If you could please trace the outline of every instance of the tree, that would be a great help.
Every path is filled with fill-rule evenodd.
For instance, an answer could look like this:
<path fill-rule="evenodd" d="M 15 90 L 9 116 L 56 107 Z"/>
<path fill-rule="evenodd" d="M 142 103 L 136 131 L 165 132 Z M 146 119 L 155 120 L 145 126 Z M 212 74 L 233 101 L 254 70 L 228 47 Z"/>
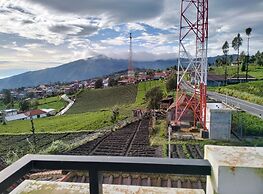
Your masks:
<path fill-rule="evenodd" d="M 108 85 L 109 86 L 111 87 L 114 86 L 118 85 L 118 81 L 117 80 L 113 78 L 109 78 Z"/>
<path fill-rule="evenodd" d="M 257 51 L 256 55 L 255 53 L 255 63 L 258 65 L 263 66 L 263 53 L 260 53 L 260 51 Z"/>
<path fill-rule="evenodd" d="M 225 57 L 225 62 L 224 60 L 225 64 L 225 85 L 227 85 L 227 57 L 229 50 L 229 44 L 226 40 L 222 47 L 223 52 Z"/>
<path fill-rule="evenodd" d="M 98 79 L 97 81 L 96 79 L 95 86 L 96 90 L 98 88 L 102 88 L 103 86 L 103 80 L 102 79 Z"/>
<path fill-rule="evenodd" d="M 155 87 L 153 88 L 149 91 L 146 93 L 145 97 L 148 103 L 148 108 L 153 109 L 158 109 L 160 105 L 160 101 L 162 100 L 163 96 L 163 91 L 159 88 L 161 87 Z"/>
<path fill-rule="evenodd" d="M 27 100 L 23 100 L 19 102 L 19 107 L 21 111 L 25 111 L 29 110 L 30 106 L 30 102 Z"/>
<path fill-rule="evenodd" d="M 239 64 L 240 66 L 239 61 L 239 52 L 240 46 L 242 46 L 243 39 L 241 37 L 239 33 L 238 33 L 236 37 L 235 36 L 232 42 L 232 47 L 235 48 L 233 49 L 237 51 L 238 56 L 238 60 L 237 63 L 238 61 L 237 72 L 237 78 L 239 82 Z"/>
<path fill-rule="evenodd" d="M 116 122 L 118 118 L 120 113 L 119 112 L 119 108 L 118 107 L 114 107 L 112 111 L 111 122 L 114 123 Z"/>
<path fill-rule="evenodd" d="M 166 84 L 166 88 L 168 92 L 175 90 L 177 86 L 177 79 L 176 75 L 171 76 L 167 81 Z"/>
<path fill-rule="evenodd" d="M 240 54 L 241 71 L 243 72 L 246 71 L 247 56 L 246 55 L 244 51 L 243 50 Z"/>
<path fill-rule="evenodd" d="M 3 97 L 4 95 L 3 99 L 3 103 L 6 105 L 10 104 L 12 101 L 12 96 L 10 90 L 6 89 L 5 89 L 3 91 Z"/>
<path fill-rule="evenodd" d="M 250 56 L 249 58 L 250 43 L 249 45 L 250 41 L 250 37 L 252 30 L 253 29 L 249 27 L 249 29 L 248 27 L 245 31 L 247 36 L 248 43 L 247 41 L 247 54 L 246 69 L 246 80 L 247 82 L 248 74 L 248 70 L 249 60 Z"/>

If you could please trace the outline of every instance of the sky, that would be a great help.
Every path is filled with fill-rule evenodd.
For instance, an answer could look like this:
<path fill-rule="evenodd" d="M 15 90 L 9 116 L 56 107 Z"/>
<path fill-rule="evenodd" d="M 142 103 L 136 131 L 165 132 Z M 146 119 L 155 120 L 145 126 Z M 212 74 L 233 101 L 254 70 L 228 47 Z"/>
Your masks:
<path fill-rule="evenodd" d="M 123 59 L 128 59 L 129 39 L 129 33 L 132 32 L 133 36 L 133 46 L 134 60 L 172 59 L 178 57 L 178 46 L 180 7 L 181 0 L 60 0 L 0 0 L 0 78 L 6 77 L 24 72 L 53 67 L 72 61 L 79 59 L 87 58 L 101 54 L 114 58 Z M 247 39 L 245 33 L 245 29 L 249 27 L 253 28 L 251 36 L 251 52 L 252 54 L 259 50 L 263 51 L 261 47 L 263 44 L 263 0 L 209 0 L 209 33 L 208 56 L 222 55 L 222 46 L 225 41 L 231 43 L 234 38 L 239 32 L 244 41 L 240 51 L 246 51 Z M 231 47 L 230 49 L 229 54 L 236 53 Z"/>

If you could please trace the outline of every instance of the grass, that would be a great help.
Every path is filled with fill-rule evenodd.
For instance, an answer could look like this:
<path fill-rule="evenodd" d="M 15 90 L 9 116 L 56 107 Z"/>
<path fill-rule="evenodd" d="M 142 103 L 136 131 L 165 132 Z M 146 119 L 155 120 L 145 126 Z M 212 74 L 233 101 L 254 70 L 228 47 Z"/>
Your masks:
<path fill-rule="evenodd" d="M 54 96 L 56 97 L 51 97 L 40 99 L 38 101 L 39 104 L 37 108 L 40 109 L 51 109 L 51 108 L 56 110 L 58 112 L 63 108 L 64 108 L 67 103 L 62 99 L 61 100 L 59 96 Z"/>
<path fill-rule="evenodd" d="M 159 80 L 161 81 L 142 82 L 137 85 L 131 85 L 112 88 L 93 90 L 82 91 L 79 95 L 75 105 L 69 111 L 70 114 L 59 116 L 45 118 L 35 119 L 34 123 L 37 133 L 44 132 L 60 132 L 71 131 L 94 130 L 112 125 L 111 121 L 112 109 L 115 105 L 118 105 L 120 112 L 120 116 L 119 120 L 132 116 L 132 110 L 138 108 L 142 108 L 146 107 L 144 100 L 145 93 L 155 86 L 159 86 L 165 90 L 165 81 Z M 0 134 L 30 133 L 31 127 L 30 120 L 25 120 L 23 121 L 16 121 L 8 122 L 7 125 L 0 125 Z M 40 99 L 39 102 L 39 108 L 54 108 L 51 104 L 59 105 L 59 97 L 50 97 L 52 98 Z"/>
<path fill-rule="evenodd" d="M 107 109 L 112 107 L 116 105 L 121 106 L 119 105 L 131 104 L 135 102 L 137 91 L 137 86 L 135 85 L 127 85 L 129 86 L 124 86 L 109 88 L 103 89 L 89 90 L 85 90 L 79 94 L 74 105 L 73 106 L 68 112 L 68 114 L 82 113 L 87 112 L 91 112 L 98 111 L 102 109 Z"/>
<path fill-rule="evenodd" d="M 233 112 L 233 116 L 232 127 L 234 130 L 239 131 L 242 129 L 245 136 L 263 136 L 263 120 L 257 117 L 244 112 Z"/>
<path fill-rule="evenodd" d="M 222 87 L 218 87 L 211 89 L 213 90 L 220 93 L 225 94 L 239 98 L 245 100 L 250 101 L 250 102 L 263 105 L 263 80 L 259 81 L 256 81 L 244 83 L 234 84 L 236 85 L 230 85 Z"/>
<path fill-rule="evenodd" d="M 166 97 L 167 94 L 165 86 L 165 81 L 163 80 L 153 80 L 155 81 L 140 82 L 138 86 L 138 90 L 136 98 L 136 102 L 134 103 L 138 106 L 142 106 L 141 105 L 145 106 L 145 94 L 150 90 L 155 87 L 160 87 L 164 92 Z"/>
<path fill-rule="evenodd" d="M 41 99 L 37 99 L 37 100 L 39 104 L 37 107 L 37 109 L 50 109 L 50 108 L 54 109 L 58 112 L 59 111 L 64 107 L 65 107 L 66 103 L 62 98 L 61 100 L 59 96 L 54 96 L 56 97 L 50 97 Z M 5 109 L 6 107 L 2 101 L 1 99 L 0 104 L 0 110 Z M 19 109 L 19 102 L 17 101 L 14 102 L 14 107 L 15 109 Z"/>
<path fill-rule="evenodd" d="M 258 79 L 263 79 L 263 67 L 261 66 L 259 66 L 251 64 L 250 66 L 249 64 L 249 69 L 248 74 Z M 219 67 L 212 67 L 214 68 L 210 69 L 210 72 L 220 75 L 224 75 L 225 73 L 225 67 L 221 66 Z M 237 67 L 235 66 L 228 66 L 227 69 L 228 76 L 234 76 L 237 72 Z M 240 68 L 240 75 L 245 75 L 245 72 L 242 72 L 241 69 L 241 65 Z"/>
<path fill-rule="evenodd" d="M 111 111 L 101 111 L 99 112 L 94 112 L 79 114 L 75 114 L 59 116 L 45 118 L 35 119 L 34 123 L 37 134 L 39 132 L 58 132 L 73 131 L 90 130 L 94 130 L 102 128 L 108 126 L 112 125 L 110 116 L 112 115 Z M 30 133 L 31 127 L 30 120 L 24 120 L 22 121 L 14 121 L 10 122 L 6 125 L 0 125 L 0 134 L 7 133 L 11 134 L 24 133 Z M 123 119 L 122 117 L 118 119 Z"/>

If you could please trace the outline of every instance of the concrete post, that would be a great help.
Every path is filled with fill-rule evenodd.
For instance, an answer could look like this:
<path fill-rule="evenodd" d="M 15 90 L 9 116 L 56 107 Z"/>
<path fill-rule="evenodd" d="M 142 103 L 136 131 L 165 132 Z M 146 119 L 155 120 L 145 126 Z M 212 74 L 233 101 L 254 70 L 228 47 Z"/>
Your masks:
<path fill-rule="evenodd" d="M 246 194 L 250 193 L 257 194 L 263 194 L 263 147 L 243 147 L 223 146 L 219 146 L 205 145 L 205 159 L 208 159 L 212 166 L 212 171 L 211 176 L 207 176 L 207 182 L 206 193 L 209 194 Z"/>

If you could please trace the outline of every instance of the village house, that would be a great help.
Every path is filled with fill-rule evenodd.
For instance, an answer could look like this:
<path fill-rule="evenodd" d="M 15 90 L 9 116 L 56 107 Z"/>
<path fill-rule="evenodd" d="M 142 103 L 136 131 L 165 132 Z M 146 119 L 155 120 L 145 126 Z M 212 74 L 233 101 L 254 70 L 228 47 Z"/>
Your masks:
<path fill-rule="evenodd" d="M 28 117 L 28 119 L 33 118 L 33 119 L 47 117 L 47 113 L 42 110 L 37 109 L 35 110 L 31 110 L 26 112 L 25 115 L 29 116 Z"/>

